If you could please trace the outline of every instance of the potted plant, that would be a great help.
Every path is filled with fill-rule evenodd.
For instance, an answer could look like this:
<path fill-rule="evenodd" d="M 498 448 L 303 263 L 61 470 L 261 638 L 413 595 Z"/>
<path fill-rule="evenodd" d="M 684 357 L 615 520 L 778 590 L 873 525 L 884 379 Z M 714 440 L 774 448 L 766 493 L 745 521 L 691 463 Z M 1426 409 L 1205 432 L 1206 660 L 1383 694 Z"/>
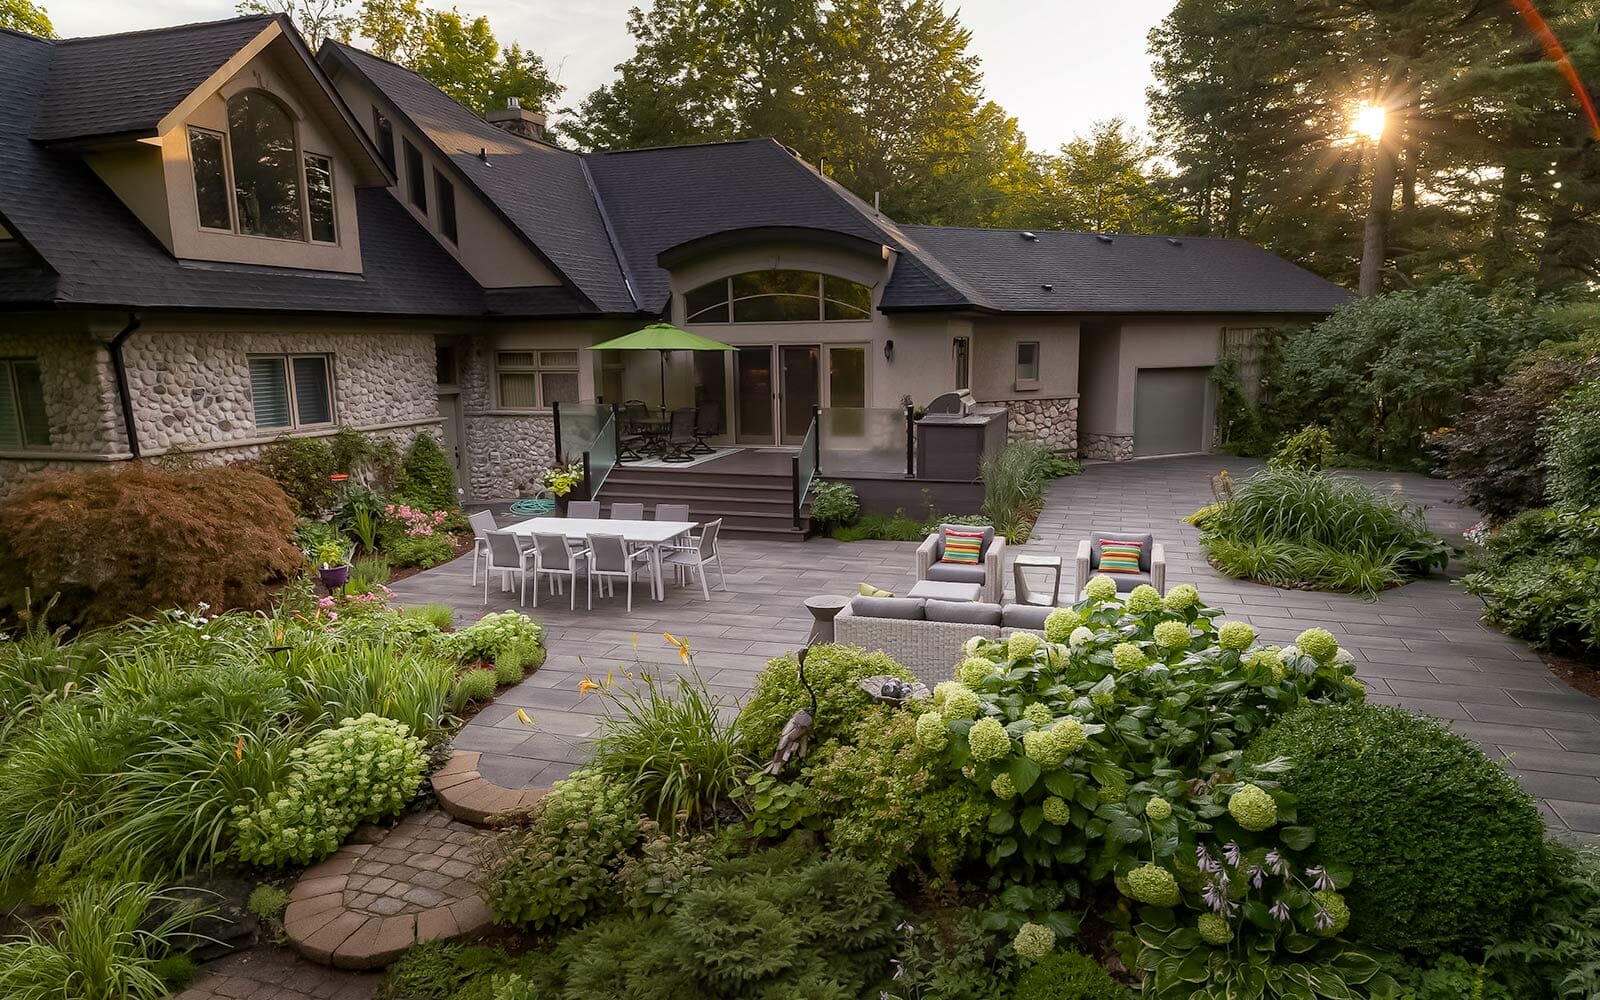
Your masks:
<path fill-rule="evenodd" d="M 583 479 L 582 467 L 579 462 L 564 466 L 560 465 L 553 466 L 545 471 L 540 480 L 542 485 L 555 499 L 559 510 L 564 516 L 568 498 Z"/>
<path fill-rule="evenodd" d="M 349 561 L 350 552 L 341 542 L 329 540 L 316 546 L 314 560 L 318 565 L 318 573 L 320 581 L 330 594 L 334 589 L 342 587 L 346 584 L 350 568 Z"/>

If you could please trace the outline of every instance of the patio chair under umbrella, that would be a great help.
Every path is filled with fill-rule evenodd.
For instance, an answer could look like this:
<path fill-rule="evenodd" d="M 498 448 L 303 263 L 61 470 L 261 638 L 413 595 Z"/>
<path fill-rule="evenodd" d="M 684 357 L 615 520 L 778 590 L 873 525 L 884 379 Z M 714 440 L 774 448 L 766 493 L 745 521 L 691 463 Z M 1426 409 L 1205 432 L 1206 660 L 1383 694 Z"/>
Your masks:
<path fill-rule="evenodd" d="M 736 351 L 735 347 L 706 338 L 663 322 L 650 325 L 632 333 L 589 347 L 588 350 L 654 350 L 660 352 L 661 372 L 661 407 L 666 410 L 667 404 L 665 390 L 665 358 L 669 351 Z"/>

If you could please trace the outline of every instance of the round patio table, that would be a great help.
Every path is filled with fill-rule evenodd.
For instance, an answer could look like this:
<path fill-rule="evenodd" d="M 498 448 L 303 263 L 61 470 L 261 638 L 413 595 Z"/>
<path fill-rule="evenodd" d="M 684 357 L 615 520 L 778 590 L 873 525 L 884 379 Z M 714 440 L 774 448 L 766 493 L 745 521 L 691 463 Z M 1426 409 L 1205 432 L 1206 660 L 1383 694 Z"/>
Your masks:
<path fill-rule="evenodd" d="M 829 643 L 834 642 L 835 636 L 834 618 L 848 605 L 848 599 L 844 597 L 828 595 L 810 597 L 803 602 L 815 621 L 808 638 L 807 646 L 814 642 Z"/>

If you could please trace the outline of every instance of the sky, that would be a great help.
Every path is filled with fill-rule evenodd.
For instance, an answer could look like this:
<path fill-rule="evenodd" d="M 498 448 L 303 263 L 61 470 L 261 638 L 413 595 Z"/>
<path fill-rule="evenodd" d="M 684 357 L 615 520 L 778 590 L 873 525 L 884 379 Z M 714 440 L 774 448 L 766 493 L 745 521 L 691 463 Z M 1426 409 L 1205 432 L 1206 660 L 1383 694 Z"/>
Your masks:
<path fill-rule="evenodd" d="M 1142 128 L 1146 117 L 1144 91 L 1151 81 L 1145 36 L 1175 4 L 1172 0 L 971 0 L 942 0 L 947 10 L 959 9 L 960 20 L 972 33 L 971 50 L 983 60 L 986 94 L 1018 119 L 1033 149 L 1051 152 L 1098 120 L 1117 115 Z M 567 89 L 561 103 L 572 105 L 613 76 L 613 68 L 633 51 L 625 20 L 630 6 L 648 6 L 649 0 L 432 0 L 430 6 L 456 6 L 465 14 L 485 14 L 503 45 L 514 40 L 541 54 Z M 226 17 L 234 13 L 233 0 L 43 0 L 58 33 L 66 37 L 154 27 Z"/>

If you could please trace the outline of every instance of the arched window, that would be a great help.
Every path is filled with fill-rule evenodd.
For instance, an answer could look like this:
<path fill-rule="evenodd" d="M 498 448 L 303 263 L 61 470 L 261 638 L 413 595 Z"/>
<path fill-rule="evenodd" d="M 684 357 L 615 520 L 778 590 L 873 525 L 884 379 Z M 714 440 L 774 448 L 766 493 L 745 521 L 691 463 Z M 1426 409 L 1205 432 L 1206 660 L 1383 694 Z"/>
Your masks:
<path fill-rule="evenodd" d="M 713 281 L 687 292 L 685 296 L 686 321 L 690 323 L 761 323 L 795 321 L 865 320 L 870 318 L 871 290 L 868 286 L 846 279 L 814 272 L 790 270 L 766 270 L 749 272 Z"/>
<path fill-rule="evenodd" d="M 245 234 L 297 240 L 305 240 L 300 193 L 300 169 L 293 118 L 280 102 L 262 91 L 246 90 L 228 99 L 229 140 L 231 148 L 238 231 Z"/>

